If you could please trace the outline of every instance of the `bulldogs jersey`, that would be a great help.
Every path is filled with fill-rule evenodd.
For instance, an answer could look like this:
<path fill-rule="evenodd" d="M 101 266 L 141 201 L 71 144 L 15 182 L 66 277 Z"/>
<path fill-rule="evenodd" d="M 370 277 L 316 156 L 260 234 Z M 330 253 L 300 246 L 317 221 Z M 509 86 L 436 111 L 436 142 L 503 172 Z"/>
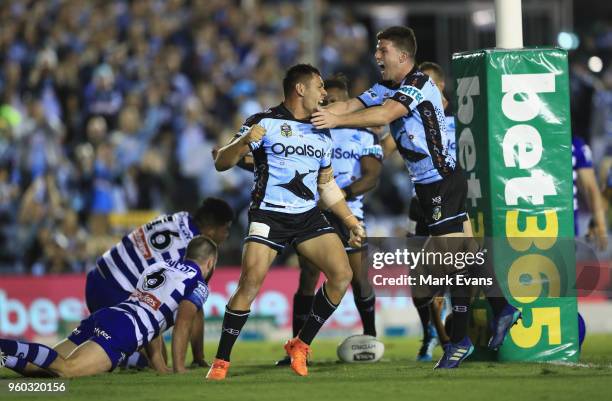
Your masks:
<path fill-rule="evenodd" d="M 97 268 L 107 281 L 114 282 L 125 291 L 132 292 L 137 284 L 138 279 L 146 267 L 160 261 L 178 261 L 183 259 L 186 248 L 190 240 L 199 233 L 189 214 L 185 212 L 179 212 L 171 215 L 163 215 L 152 221 L 138 228 L 129 234 L 123 237 L 121 241 L 103 254 L 96 262 Z"/>
<path fill-rule="evenodd" d="M 161 261 L 145 268 L 137 283 L 131 296 L 125 301 L 110 308 L 126 315 L 132 323 L 132 327 L 125 327 L 121 330 L 133 330 L 139 347 L 143 346 L 168 328 L 174 325 L 179 305 L 184 300 L 189 300 L 200 310 L 210 294 L 208 288 L 201 274 L 199 266 L 191 261 L 176 262 Z"/>

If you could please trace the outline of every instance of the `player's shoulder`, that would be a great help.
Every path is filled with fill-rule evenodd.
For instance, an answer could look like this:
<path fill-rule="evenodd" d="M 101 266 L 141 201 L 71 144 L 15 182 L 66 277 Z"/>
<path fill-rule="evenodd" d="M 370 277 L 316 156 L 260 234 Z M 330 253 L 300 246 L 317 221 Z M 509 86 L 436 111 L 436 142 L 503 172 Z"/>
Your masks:
<path fill-rule="evenodd" d="M 179 211 L 170 215 L 172 218 L 172 220 L 176 220 L 177 221 L 190 218 L 190 216 L 189 212 L 185 211 Z"/>
<path fill-rule="evenodd" d="M 415 67 L 408 73 L 402 82 L 401 87 L 410 86 L 419 89 L 424 89 L 426 85 L 431 82 L 433 86 L 433 81 L 431 81 L 429 76 L 417 68 Z"/>
<path fill-rule="evenodd" d="M 268 109 L 262 112 L 256 113 L 248 117 L 245 121 L 244 126 L 250 127 L 254 125 L 259 124 L 263 119 L 268 118 L 271 116 L 271 110 L 273 109 Z"/>
<path fill-rule="evenodd" d="M 301 121 L 296 119 L 282 103 L 261 112 L 254 114 L 247 118 L 244 125 L 249 127 L 253 125 L 261 123 L 261 121 L 266 119 L 277 120 L 283 120 L 292 121 L 290 120 Z"/>

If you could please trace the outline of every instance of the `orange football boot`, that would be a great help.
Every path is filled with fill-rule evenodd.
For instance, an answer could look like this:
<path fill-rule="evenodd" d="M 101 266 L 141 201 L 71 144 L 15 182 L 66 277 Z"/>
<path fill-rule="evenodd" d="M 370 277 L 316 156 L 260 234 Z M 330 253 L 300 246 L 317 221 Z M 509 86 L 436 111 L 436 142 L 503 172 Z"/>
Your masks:
<path fill-rule="evenodd" d="M 206 377 L 207 380 L 214 380 L 219 381 L 225 379 L 230 366 L 230 362 L 215 358 L 213 361 L 212 365 L 207 374 Z"/>
<path fill-rule="evenodd" d="M 287 353 L 291 359 L 291 367 L 298 375 L 303 376 L 307 376 L 308 372 L 307 363 L 308 357 L 311 353 L 310 346 L 297 337 L 287 341 L 284 347 Z"/>

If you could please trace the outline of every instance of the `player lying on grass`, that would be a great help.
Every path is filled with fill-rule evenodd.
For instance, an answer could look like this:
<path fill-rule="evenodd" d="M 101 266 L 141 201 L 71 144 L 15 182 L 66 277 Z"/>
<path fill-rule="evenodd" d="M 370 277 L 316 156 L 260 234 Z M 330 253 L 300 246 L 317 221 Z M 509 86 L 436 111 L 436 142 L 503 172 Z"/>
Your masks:
<path fill-rule="evenodd" d="M 288 244 L 292 244 L 300 254 L 307 258 L 322 270 L 327 280 L 316 293 L 309 316 L 297 336 L 286 343 L 285 349 L 291 357 L 291 367 L 298 375 L 307 376 L 306 362 L 311 343 L 322 326 L 336 309 L 352 279 L 352 273 L 343 244 L 317 205 L 319 200 L 336 214 L 351 233 L 350 245 L 360 247 L 366 233 L 361 224 L 348 208 L 341 191 L 334 180 L 331 165 L 332 140 L 328 129 L 315 129 L 308 119 L 327 95 L 319 71 L 312 66 L 300 64 L 289 68 L 283 81 L 284 102 L 265 112 L 256 114 L 248 119 L 237 137 L 228 145 L 219 150 L 215 162 L 216 170 L 223 171 L 235 166 L 249 151 L 253 154 L 255 167 L 255 180 L 249 212 L 249 228 L 243 249 L 242 270 L 238 286 L 227 305 L 216 359 L 207 375 L 208 380 L 223 380 L 229 370 L 231 350 L 249 316 L 251 306 L 276 255 Z"/>
<path fill-rule="evenodd" d="M 431 237 L 429 250 L 459 252 L 471 251 L 472 242 L 462 228 L 467 216 L 465 201 L 467 194 L 467 181 L 460 167 L 447 147 L 448 134 L 440 92 L 431 79 L 416 67 L 415 60 L 417 45 L 414 33 L 410 28 L 397 26 L 385 29 L 377 35 L 378 42 L 375 57 L 382 73 L 383 80 L 356 98 L 343 102 L 337 102 L 313 114 L 311 121 L 318 128 L 353 127 L 375 127 L 390 124 L 392 137 L 411 174 L 420 205 L 425 215 Z M 452 286 L 451 291 L 453 323 L 450 343 L 445 348 L 444 356 L 436 363 L 436 368 L 455 368 L 472 353 L 474 348 L 467 334 L 470 303 L 470 288 L 466 286 Z M 490 299 L 494 313 L 494 333 L 489 345 L 493 349 L 498 349 L 510 328 L 520 317 L 520 312 L 497 294 L 498 298 Z M 453 275 L 458 271 L 454 265 L 444 265 L 444 270 L 437 268 L 421 273 Z M 431 296 L 431 289 L 425 288 L 422 296 Z"/>
<path fill-rule="evenodd" d="M 25 376 L 48 376 L 71 377 L 88 376 L 111 371 L 124 359 L 141 348 L 145 348 L 151 366 L 160 373 L 170 372 L 161 353 L 162 332 L 173 326 L 172 341 L 173 371 L 178 373 L 185 371 L 184 363 L 192 325 L 208 296 L 209 291 L 204 279 L 214 269 L 217 258 L 217 246 L 212 240 L 198 235 L 189 242 L 183 262 L 158 262 L 146 267 L 136 283 L 135 289 L 128 299 L 114 306 L 100 309 L 80 323 L 70 336 L 52 348 L 37 343 L 0 339 L 0 352 L 7 357 L 5 366 Z"/>
<path fill-rule="evenodd" d="M 198 209 L 192 214 L 183 211 L 167 215 L 161 215 L 123 237 L 121 241 L 107 251 L 97 260 L 95 268 L 87 274 L 85 294 L 86 302 L 91 314 L 104 307 L 113 306 L 127 299 L 134 290 L 138 278 L 147 266 L 163 260 L 174 262 L 182 260 L 189 242 L 195 235 L 204 235 L 219 245 L 228 238 L 231 224 L 234 218 L 234 211 L 224 200 L 216 198 L 206 198 Z M 204 312 L 196 316 L 192 334 L 191 344 L 194 364 L 205 366 L 203 341 L 204 335 Z M 137 353 L 128 357 L 124 363 L 128 366 L 146 366 L 146 360 Z M 205 278 L 206 284 L 212 278 L 213 270 Z M 165 358 L 165 345 L 162 350 Z"/>

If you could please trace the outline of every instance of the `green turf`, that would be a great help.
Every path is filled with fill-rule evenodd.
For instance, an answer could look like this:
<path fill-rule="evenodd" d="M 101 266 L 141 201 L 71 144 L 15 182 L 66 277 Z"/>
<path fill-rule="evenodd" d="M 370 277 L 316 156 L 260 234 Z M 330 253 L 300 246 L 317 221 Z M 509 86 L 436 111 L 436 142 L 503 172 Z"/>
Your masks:
<path fill-rule="evenodd" d="M 0 381 L 5 388 L 0 391 L 0 399 L 42 399 L 139 401 L 152 400 L 255 400 L 259 401 L 278 400 L 351 400 L 383 401 L 390 400 L 423 401 L 430 400 L 553 400 L 589 401 L 612 398 L 612 335 L 590 335 L 585 343 L 580 366 L 559 366 L 551 364 L 467 362 L 459 369 L 451 371 L 432 371 L 433 363 L 415 363 L 414 358 L 418 345 L 417 339 L 385 339 L 386 351 L 384 360 L 376 364 L 351 365 L 336 363 L 335 350 L 337 341 L 321 340 L 314 343 L 314 363 L 307 378 L 298 377 L 288 368 L 278 368 L 271 365 L 274 359 L 282 355 L 281 343 L 240 342 L 235 346 L 230 377 L 225 382 L 213 383 L 204 381 L 205 369 L 191 370 L 187 374 L 161 376 L 147 371 L 141 372 L 125 371 L 68 381 L 68 392 L 59 397 L 23 395 L 6 398 L 6 380 Z M 0 378 L 15 378 L 4 368 L 0 373 Z M 216 344 L 206 344 L 208 353 L 212 355 Z"/>

